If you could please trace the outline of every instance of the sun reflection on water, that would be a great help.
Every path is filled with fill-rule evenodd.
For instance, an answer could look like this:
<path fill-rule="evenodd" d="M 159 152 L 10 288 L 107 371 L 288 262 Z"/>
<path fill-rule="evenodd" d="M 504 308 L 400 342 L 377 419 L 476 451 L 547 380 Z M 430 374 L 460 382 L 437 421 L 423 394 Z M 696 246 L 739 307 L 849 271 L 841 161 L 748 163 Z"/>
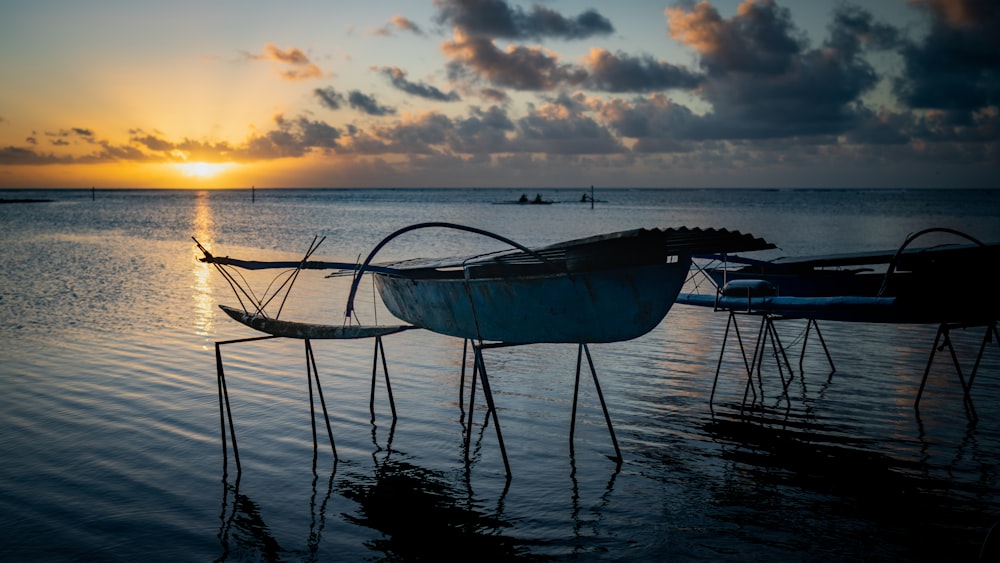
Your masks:
<path fill-rule="evenodd" d="M 211 280 L 211 268 L 208 264 L 194 259 L 192 267 L 193 283 L 192 287 L 194 303 L 196 335 L 207 336 L 213 333 L 214 307 L 214 301 Z M 210 245 L 214 237 L 213 220 L 208 191 L 202 191 L 197 194 L 192 225 L 194 236 L 201 244 Z M 194 249 L 196 258 L 200 256 L 200 251 Z"/>

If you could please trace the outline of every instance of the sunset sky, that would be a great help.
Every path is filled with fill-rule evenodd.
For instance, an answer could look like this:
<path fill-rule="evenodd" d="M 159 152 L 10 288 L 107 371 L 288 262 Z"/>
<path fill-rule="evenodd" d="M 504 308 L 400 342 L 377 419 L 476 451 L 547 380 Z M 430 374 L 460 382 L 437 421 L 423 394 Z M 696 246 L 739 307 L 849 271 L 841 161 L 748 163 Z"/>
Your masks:
<path fill-rule="evenodd" d="M 0 188 L 95 187 L 581 187 L 1000 187 L 1000 3 L 979 0 L 741 1 L 416 0 L 259 2 L 251 1 L 0 0 Z"/>

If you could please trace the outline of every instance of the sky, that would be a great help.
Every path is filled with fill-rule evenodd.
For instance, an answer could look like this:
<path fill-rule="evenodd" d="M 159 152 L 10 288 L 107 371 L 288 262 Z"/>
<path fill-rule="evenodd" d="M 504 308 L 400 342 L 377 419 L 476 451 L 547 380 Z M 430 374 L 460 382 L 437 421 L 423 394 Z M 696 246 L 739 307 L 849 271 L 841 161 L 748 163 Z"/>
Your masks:
<path fill-rule="evenodd" d="M 989 0 L 726 0 L 694 1 L 461 0 L 291 1 L 0 0 L 0 188 L 493 187 L 787 187 L 999 188 L 1000 178 L 1000 2 Z"/>

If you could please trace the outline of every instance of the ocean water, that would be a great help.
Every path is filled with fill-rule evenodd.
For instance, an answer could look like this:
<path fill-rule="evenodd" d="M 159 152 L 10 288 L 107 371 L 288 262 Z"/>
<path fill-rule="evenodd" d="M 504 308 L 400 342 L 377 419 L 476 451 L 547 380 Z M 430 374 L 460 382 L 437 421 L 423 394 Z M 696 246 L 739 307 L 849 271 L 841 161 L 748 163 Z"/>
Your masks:
<path fill-rule="evenodd" d="M 949 350 L 937 351 L 918 410 L 913 405 L 935 338 L 937 326 L 820 323 L 836 371 L 811 336 L 799 363 L 805 325 L 794 320 L 776 323 L 791 357 L 794 378 L 785 394 L 773 357 L 765 361 L 760 400 L 743 409 L 745 375 L 735 354 L 720 355 L 727 317 L 707 309 L 676 304 L 658 328 L 634 341 L 589 346 L 623 458 L 619 466 L 592 381 L 583 378 L 572 447 L 569 438 L 577 347 L 569 345 L 536 345 L 486 350 L 486 360 L 513 477 L 507 481 L 492 419 L 487 424 L 478 394 L 468 450 L 464 428 L 469 396 L 462 394 L 463 341 L 414 330 L 383 339 L 397 419 L 394 424 L 380 364 L 372 408 L 373 340 L 312 342 L 337 454 L 335 462 L 322 418 L 317 418 L 318 446 L 314 446 L 303 341 L 277 339 L 220 345 L 240 460 L 238 469 L 219 402 L 215 343 L 254 337 L 255 332 L 229 319 L 217 306 L 237 303 L 231 287 L 213 268 L 201 262 L 193 237 L 217 255 L 256 260 L 299 259 L 316 236 L 323 239 L 313 259 L 358 262 L 394 230 L 427 220 L 460 223 L 491 231 L 530 246 L 637 227 L 714 227 L 750 232 L 780 246 L 756 257 L 896 249 L 910 233 L 937 226 L 957 229 L 986 242 L 1000 242 L 1000 191 L 852 190 L 598 190 L 595 206 L 578 202 L 584 190 L 542 190 L 552 206 L 495 205 L 519 197 L 521 190 L 385 190 L 79 191 L 0 191 L 0 199 L 39 198 L 52 201 L 0 206 L 0 561 L 409 561 L 462 557 L 480 560 L 745 561 L 975 561 L 991 527 L 1000 521 L 1000 345 L 988 341 L 967 407 Z M 304 270 L 283 308 L 282 318 L 340 323 L 351 279 Z M 455 231 L 428 228 L 401 236 L 382 250 L 379 260 L 460 255 L 499 248 L 494 240 Z M 984 335 L 982 327 L 952 331 L 957 363 L 968 378 Z M 392 322 L 370 284 L 361 284 L 358 317 L 371 324 Z M 997 291 L 988 264 L 953 273 L 973 292 Z M 277 272 L 246 272 L 245 284 L 263 292 Z M 752 320 L 742 323 L 745 337 L 756 331 Z"/>

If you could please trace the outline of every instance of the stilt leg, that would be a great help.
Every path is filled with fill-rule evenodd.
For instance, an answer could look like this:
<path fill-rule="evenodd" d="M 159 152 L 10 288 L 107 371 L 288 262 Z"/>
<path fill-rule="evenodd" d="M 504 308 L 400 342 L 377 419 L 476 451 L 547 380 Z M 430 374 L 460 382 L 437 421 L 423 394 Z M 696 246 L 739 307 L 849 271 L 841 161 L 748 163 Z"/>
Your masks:
<path fill-rule="evenodd" d="M 470 392 L 468 408 L 468 418 L 466 423 L 464 423 L 466 435 L 466 439 L 465 450 L 468 462 L 468 456 L 471 445 L 471 440 L 473 420 L 475 389 L 479 372 L 480 350 L 475 343 L 473 343 L 474 361 L 473 371 L 470 384 Z"/>
<path fill-rule="evenodd" d="M 219 399 L 221 433 L 224 464 L 223 469 L 225 474 L 227 470 L 228 454 L 226 443 L 226 418 L 228 418 L 229 428 L 229 434 L 232 440 L 235 461 L 238 474 L 241 470 L 238 449 L 234 428 L 224 371 L 220 347 L 221 343 L 217 342 L 215 346 L 217 366 L 217 379 Z"/>
<path fill-rule="evenodd" d="M 835 371 L 835 367 L 827 346 L 823 338 L 819 328 L 818 323 L 815 319 L 808 319 L 799 360 L 800 374 L 804 374 L 803 361 L 811 328 L 815 328 L 816 334 L 821 344 L 831 369 L 831 376 Z"/>
<path fill-rule="evenodd" d="M 393 419 L 393 423 L 395 423 L 397 419 L 397 415 L 388 372 L 387 363 L 384 347 L 384 344 L 381 336 L 377 336 L 376 341 L 381 354 L 383 371 L 384 376 Z"/>
<path fill-rule="evenodd" d="M 925 369 L 914 403 L 914 408 L 919 411 L 919 404 L 935 354 L 938 349 L 939 343 L 943 333 L 947 331 L 946 324 L 941 324 L 938 329 L 936 335 Z"/>
<path fill-rule="evenodd" d="M 712 406 L 719 376 L 721 370 L 721 366 L 729 334 L 730 326 L 735 320 L 732 312 L 730 312 L 728 317 L 721 348 L 720 351 L 716 370 L 710 395 L 709 405 Z M 579 376 L 580 362 L 580 357 L 578 353 L 577 372 L 577 380 Z"/>
<path fill-rule="evenodd" d="M 593 361 L 590 353 L 589 348 L 586 344 L 581 344 L 581 347 L 586 354 L 595 386 L 602 408 L 612 441 L 616 454 L 615 461 L 620 464 L 622 461 L 622 457 L 609 414 L 598 379 Z"/>
<path fill-rule="evenodd" d="M 333 455 L 335 461 L 338 459 L 335 447 L 331 424 L 330 424 L 328 412 L 323 395 L 316 365 L 315 359 L 310 340 L 305 338 L 305 345 L 307 368 L 307 377 L 309 381 L 309 393 L 314 449 L 314 464 L 318 450 L 318 445 L 315 418 L 315 412 L 312 385 L 313 380 L 315 380 L 317 392 L 319 397 Z"/>
<path fill-rule="evenodd" d="M 571 413 L 571 422 L 569 435 L 570 445 L 570 453 L 572 457 L 574 454 L 574 445 L 575 425 L 577 410 L 578 399 L 580 378 L 582 362 L 583 346 L 581 343 L 578 348 L 578 355 L 576 365 L 573 398 Z"/>
<path fill-rule="evenodd" d="M 376 336 L 375 339 L 370 398 L 370 406 L 371 422 L 374 423 L 375 419 L 374 401 L 377 373 L 377 369 L 380 353 L 381 355 L 384 376 L 392 414 L 393 422 L 396 422 L 397 416 L 388 371 L 383 342 L 381 336 Z"/>
<path fill-rule="evenodd" d="M 778 369 L 779 373 L 787 399 L 787 389 L 794 377 L 794 372 L 788 359 L 784 346 L 776 329 L 773 317 L 767 315 L 768 332 L 771 334 L 772 350 Z M 788 370 L 789 376 L 788 381 L 785 380 L 782 365 Z"/>
<path fill-rule="evenodd" d="M 763 387 L 761 371 L 761 365 L 767 338 L 766 323 L 768 322 L 766 313 L 762 318 L 760 326 L 758 330 L 758 334 L 751 363 L 752 368 L 757 374 L 757 379 L 758 385 L 761 391 L 761 397 L 763 400 Z"/>
<path fill-rule="evenodd" d="M 984 353 L 987 346 L 991 341 L 995 341 L 1000 345 L 1000 333 L 998 333 L 996 320 L 987 324 L 982 342 L 978 352 L 977 357 L 968 381 L 969 392 L 966 393 L 966 400 L 971 401 L 970 393 Z"/>
<path fill-rule="evenodd" d="M 976 421 L 978 417 L 972 404 L 969 398 L 969 387 L 967 384 L 959 362 L 951 339 L 950 330 L 945 333 L 945 343 L 949 350 L 951 358 L 963 390 L 963 401 L 969 414 Z"/>
<path fill-rule="evenodd" d="M 232 441 L 235 461 L 238 475 L 241 471 L 241 468 L 230 403 L 228 395 L 228 388 L 226 384 L 221 349 L 221 345 L 262 340 L 277 338 L 273 336 L 262 336 L 225 341 L 216 342 L 215 347 L 217 370 L 217 380 L 220 410 L 220 423 L 222 435 L 222 442 L 224 461 L 224 474 L 227 470 L 228 456 L 226 444 L 226 419 L 228 419 L 229 433 Z"/>
<path fill-rule="evenodd" d="M 464 404 L 464 396 L 465 378 L 467 358 L 468 339 L 463 339 L 463 348 L 462 361 L 460 375 L 459 395 L 460 411 L 463 418 L 465 413 Z"/>
<path fill-rule="evenodd" d="M 512 475 L 504 443 L 496 409 L 494 403 L 492 394 L 487 374 L 484 363 L 481 349 L 474 346 L 477 361 L 482 381 L 483 391 L 487 403 L 487 407 L 492 414 L 500 449 L 504 464 L 508 481 Z"/>

